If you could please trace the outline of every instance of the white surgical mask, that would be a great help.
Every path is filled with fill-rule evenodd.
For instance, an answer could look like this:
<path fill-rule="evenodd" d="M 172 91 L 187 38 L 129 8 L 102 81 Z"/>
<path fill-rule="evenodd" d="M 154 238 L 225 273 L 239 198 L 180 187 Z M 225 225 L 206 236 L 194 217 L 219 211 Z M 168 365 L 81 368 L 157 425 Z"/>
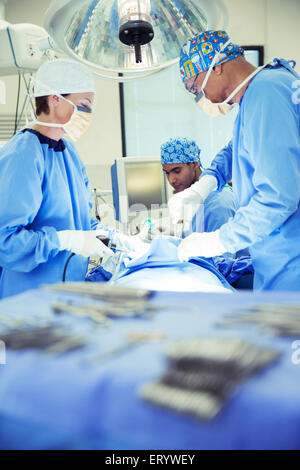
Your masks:
<path fill-rule="evenodd" d="M 263 68 L 269 64 L 259 67 L 242 82 L 223 102 L 219 103 L 214 103 L 206 97 L 204 89 L 207 83 L 209 77 L 221 53 L 227 46 L 230 42 L 230 40 L 223 45 L 220 50 L 215 56 L 212 62 L 204 80 L 201 89 L 200 93 L 197 94 L 195 101 L 202 111 L 211 116 L 214 117 L 224 116 L 234 109 L 235 104 L 229 104 L 229 102 L 243 87 L 247 83 Z"/>
<path fill-rule="evenodd" d="M 90 109 L 80 106 L 76 106 L 70 121 L 66 124 L 62 126 L 65 131 L 74 142 L 78 141 L 82 135 L 86 132 L 91 123 L 92 116 L 92 112 Z"/>
<path fill-rule="evenodd" d="M 91 122 L 92 112 L 90 109 L 81 106 L 77 106 L 71 101 L 58 94 L 59 97 L 71 104 L 74 108 L 73 114 L 68 122 L 64 124 L 54 123 L 49 123 L 37 120 L 35 120 L 31 125 L 37 124 L 48 127 L 63 128 L 67 134 L 73 141 L 77 141 L 84 133 L 88 128 Z"/>
<path fill-rule="evenodd" d="M 92 118 L 92 113 L 91 109 L 80 106 L 76 106 L 72 101 L 68 100 L 63 96 L 57 93 L 56 96 L 66 101 L 72 105 L 74 109 L 73 113 L 69 121 L 64 124 L 60 124 L 52 122 L 48 122 L 40 121 L 37 119 L 29 123 L 26 118 L 26 126 L 33 126 L 38 123 L 41 126 L 50 127 L 63 128 L 66 134 L 75 142 L 80 139 L 80 138 L 88 128 L 91 122 Z"/>
<path fill-rule="evenodd" d="M 196 97 L 196 102 L 197 104 L 203 112 L 213 117 L 217 117 L 228 114 L 233 108 L 234 106 L 227 103 L 227 100 L 221 103 L 214 103 L 209 100 L 205 95 L 204 92 L 200 98 Z"/>

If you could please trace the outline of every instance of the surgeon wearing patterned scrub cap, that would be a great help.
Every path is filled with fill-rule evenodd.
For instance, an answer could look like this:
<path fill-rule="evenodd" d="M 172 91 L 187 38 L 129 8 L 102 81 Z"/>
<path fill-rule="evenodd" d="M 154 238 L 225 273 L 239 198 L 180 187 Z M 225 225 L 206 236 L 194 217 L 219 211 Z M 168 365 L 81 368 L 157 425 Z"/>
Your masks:
<path fill-rule="evenodd" d="M 201 174 L 200 165 L 200 155 L 201 151 L 194 141 L 183 138 L 173 138 L 161 145 L 161 161 L 164 173 L 165 173 L 170 184 L 173 188 L 175 194 L 189 187 L 198 180 Z"/>
<path fill-rule="evenodd" d="M 214 158 L 199 180 L 186 190 L 176 194 L 169 200 L 169 209 L 173 223 L 181 219 L 184 206 L 190 204 L 201 205 L 213 189 L 219 191 L 231 180 L 237 214 L 213 233 L 192 234 L 181 243 L 178 249 L 178 256 L 183 261 L 195 256 L 212 257 L 228 252 L 233 253 L 248 248 L 253 262 L 254 270 L 254 290 L 289 291 L 300 291 L 300 138 L 300 101 L 295 97 L 294 88 L 300 77 L 294 69 L 295 61 L 276 58 L 263 66 L 257 68 L 246 60 L 241 47 L 234 44 L 225 31 L 206 31 L 188 39 L 182 47 L 180 61 L 180 74 L 186 90 L 193 94 L 200 109 L 211 116 L 219 116 L 228 113 L 235 105 L 238 109 L 231 141 Z"/>
<path fill-rule="evenodd" d="M 200 157 L 201 151 L 196 142 L 187 138 L 177 137 L 170 139 L 166 142 L 162 144 L 160 149 L 162 168 L 170 184 L 174 190 L 174 194 L 183 191 L 199 180 L 202 170 Z M 191 228 L 192 232 L 211 232 L 219 228 L 231 217 L 235 214 L 235 210 L 232 191 L 230 187 L 226 186 L 222 192 L 213 191 L 207 198 L 203 206 L 195 216 L 192 221 Z"/>

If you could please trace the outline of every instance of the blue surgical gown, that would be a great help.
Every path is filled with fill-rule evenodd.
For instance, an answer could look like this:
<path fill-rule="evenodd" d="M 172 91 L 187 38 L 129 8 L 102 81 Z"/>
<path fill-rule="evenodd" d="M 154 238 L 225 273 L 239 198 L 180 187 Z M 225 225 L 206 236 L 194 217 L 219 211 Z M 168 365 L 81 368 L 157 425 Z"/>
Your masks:
<path fill-rule="evenodd" d="M 90 217 L 91 205 L 86 170 L 73 144 L 63 139 L 57 142 L 31 129 L 27 129 L 16 134 L 0 151 L 0 265 L 2 269 L 0 281 L 0 297 L 10 296 L 45 283 L 53 283 L 62 281 L 64 268 L 70 252 L 59 250 L 58 230 L 89 230 L 97 228 L 98 221 Z M 89 260 L 77 255 L 71 259 L 66 272 L 66 281 L 84 281 Z"/>
<path fill-rule="evenodd" d="M 194 217 L 192 223 L 192 232 L 212 232 L 218 229 L 230 219 L 234 216 L 235 212 L 233 193 L 231 187 L 224 187 L 221 192 L 213 191 L 206 199 L 203 205 L 202 204 Z"/>
<path fill-rule="evenodd" d="M 275 64 L 260 71 L 251 81 L 239 105 L 239 111 L 234 126 L 232 141 L 216 156 L 208 170 L 203 173 L 217 177 L 219 190 L 232 179 L 235 203 L 237 211 L 234 217 L 220 228 L 220 238 L 225 248 L 231 253 L 249 246 L 254 268 L 254 290 L 281 290 L 300 291 L 300 285 L 300 118 L 299 77 L 287 61 L 275 59 Z"/>

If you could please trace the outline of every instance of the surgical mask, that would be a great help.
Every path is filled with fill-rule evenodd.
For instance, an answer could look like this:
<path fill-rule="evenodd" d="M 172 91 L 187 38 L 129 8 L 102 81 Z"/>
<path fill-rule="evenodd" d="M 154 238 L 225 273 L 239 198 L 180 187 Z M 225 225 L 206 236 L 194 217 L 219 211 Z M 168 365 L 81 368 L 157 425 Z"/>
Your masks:
<path fill-rule="evenodd" d="M 66 124 L 62 126 L 65 131 L 73 141 L 77 142 L 80 138 L 86 131 L 89 127 L 91 123 L 92 115 L 92 110 L 81 106 L 75 106 L 75 109 L 70 121 Z"/>
<path fill-rule="evenodd" d="M 78 141 L 88 128 L 91 122 L 92 114 L 92 110 L 81 106 L 77 106 L 71 101 L 58 94 L 58 96 L 67 102 L 71 104 L 74 108 L 73 114 L 68 122 L 64 124 L 54 123 L 49 123 L 37 120 L 36 120 L 31 124 L 37 124 L 48 127 L 63 128 L 67 135 L 74 141 Z"/>
<path fill-rule="evenodd" d="M 244 85 L 252 79 L 260 70 L 268 65 L 267 64 L 258 68 L 243 81 L 223 102 L 219 103 L 214 103 L 206 97 L 204 89 L 206 85 L 212 70 L 216 63 L 221 53 L 227 46 L 231 41 L 229 40 L 222 46 L 220 50 L 215 56 L 212 62 L 204 80 L 201 89 L 200 93 L 195 97 L 195 101 L 202 111 L 211 116 L 214 117 L 224 116 L 234 109 L 235 104 L 229 104 L 229 101 L 242 89 Z"/>
<path fill-rule="evenodd" d="M 227 103 L 227 100 L 221 103 L 214 103 L 209 100 L 205 95 L 203 91 L 202 96 L 197 99 L 197 96 L 196 98 L 196 102 L 202 111 L 210 116 L 215 117 L 217 117 L 228 114 L 233 108 L 234 106 Z"/>

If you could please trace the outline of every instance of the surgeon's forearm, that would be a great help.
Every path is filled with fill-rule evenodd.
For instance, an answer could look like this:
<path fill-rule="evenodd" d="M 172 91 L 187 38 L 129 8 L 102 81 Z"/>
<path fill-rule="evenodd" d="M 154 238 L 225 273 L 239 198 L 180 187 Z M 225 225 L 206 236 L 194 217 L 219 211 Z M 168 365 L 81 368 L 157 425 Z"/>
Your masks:
<path fill-rule="evenodd" d="M 218 186 L 218 181 L 216 177 L 208 174 L 209 175 L 205 175 L 198 181 L 201 181 L 201 195 L 204 202 L 211 192 L 216 190 Z"/>
<path fill-rule="evenodd" d="M 217 190 L 221 191 L 226 184 L 232 179 L 232 143 L 231 140 L 227 146 L 226 146 L 216 155 L 209 168 L 204 170 L 200 179 L 201 179 L 205 176 L 209 175 L 214 177 L 217 181 Z"/>
<path fill-rule="evenodd" d="M 293 214 L 297 208 L 297 203 L 289 206 L 281 206 L 277 200 L 277 205 L 265 201 L 262 203 L 259 199 L 259 195 L 254 195 L 247 206 L 240 208 L 232 219 L 220 228 L 220 238 L 221 242 L 228 251 L 232 253 L 248 247 L 264 239 L 277 229 L 284 224 L 287 219 Z"/>
<path fill-rule="evenodd" d="M 22 272 L 30 272 L 39 265 L 48 261 L 49 258 L 58 255 L 60 244 L 57 232 L 53 227 L 43 227 L 36 231 L 28 230 L 24 228 L 5 230 L 0 230 L 0 265 L 7 269 Z"/>

